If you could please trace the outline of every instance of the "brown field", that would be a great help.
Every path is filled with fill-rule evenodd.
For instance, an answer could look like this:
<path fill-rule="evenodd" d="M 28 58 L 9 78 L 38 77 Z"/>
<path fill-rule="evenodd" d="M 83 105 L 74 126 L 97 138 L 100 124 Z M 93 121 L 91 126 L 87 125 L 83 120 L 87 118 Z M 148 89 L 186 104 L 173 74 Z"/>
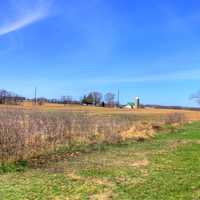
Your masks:
<path fill-rule="evenodd" d="M 35 106 L 32 102 L 24 102 L 23 104 L 16 106 L 9 106 L 1 105 L 0 107 L 10 107 L 27 109 L 43 111 L 63 111 L 80 112 L 84 112 L 96 114 L 104 114 L 108 115 L 113 114 L 132 114 L 136 115 L 153 116 L 165 116 L 166 114 L 177 113 L 183 113 L 187 119 L 187 120 L 192 121 L 200 120 L 200 111 L 181 110 L 169 109 L 158 109 L 150 108 L 134 110 L 115 108 L 106 108 L 90 106 L 72 105 L 55 104 L 45 103 L 44 105 L 40 106 L 39 105 Z"/>

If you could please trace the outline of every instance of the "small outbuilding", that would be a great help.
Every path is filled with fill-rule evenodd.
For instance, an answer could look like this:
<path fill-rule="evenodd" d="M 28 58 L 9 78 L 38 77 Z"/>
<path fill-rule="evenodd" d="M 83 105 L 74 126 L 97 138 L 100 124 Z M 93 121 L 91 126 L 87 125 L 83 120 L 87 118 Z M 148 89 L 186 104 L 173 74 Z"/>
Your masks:
<path fill-rule="evenodd" d="M 135 107 L 135 103 L 131 102 L 127 103 L 123 108 L 128 109 L 133 109 Z"/>

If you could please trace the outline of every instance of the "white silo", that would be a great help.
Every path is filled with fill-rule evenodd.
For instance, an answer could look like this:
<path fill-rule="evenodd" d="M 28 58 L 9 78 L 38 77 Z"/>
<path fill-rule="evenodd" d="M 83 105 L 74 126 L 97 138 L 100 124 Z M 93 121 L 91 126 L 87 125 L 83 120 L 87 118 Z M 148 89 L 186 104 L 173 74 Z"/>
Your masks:
<path fill-rule="evenodd" d="M 135 107 L 137 110 L 140 106 L 140 98 L 137 96 L 135 99 Z"/>

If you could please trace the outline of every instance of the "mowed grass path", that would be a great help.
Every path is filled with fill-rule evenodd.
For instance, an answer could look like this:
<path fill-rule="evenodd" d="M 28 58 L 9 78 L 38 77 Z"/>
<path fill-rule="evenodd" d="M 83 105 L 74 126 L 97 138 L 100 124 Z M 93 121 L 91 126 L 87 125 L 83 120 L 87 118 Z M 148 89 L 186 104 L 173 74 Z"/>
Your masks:
<path fill-rule="evenodd" d="M 115 145 L 106 145 L 91 152 L 86 152 L 77 157 L 56 162 L 51 162 L 45 167 L 37 169 L 29 169 L 22 173 L 11 173 L 0 175 L 0 199 L 11 200 L 21 200 L 25 199 L 32 200 L 47 200 L 54 199 L 58 200 L 75 199 L 117 199 L 121 200 L 125 199 L 148 200 L 169 200 L 178 199 L 189 200 L 193 199 L 196 200 L 200 199 L 200 122 L 187 125 L 170 133 L 166 131 L 160 134 L 153 140 L 141 142 L 129 142 L 125 144 Z"/>

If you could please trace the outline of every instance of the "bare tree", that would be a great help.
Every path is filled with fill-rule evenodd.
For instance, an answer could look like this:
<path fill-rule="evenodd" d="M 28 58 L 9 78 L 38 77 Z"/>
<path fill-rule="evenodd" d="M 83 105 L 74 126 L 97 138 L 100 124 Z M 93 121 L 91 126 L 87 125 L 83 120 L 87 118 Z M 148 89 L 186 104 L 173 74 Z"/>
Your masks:
<path fill-rule="evenodd" d="M 38 100 L 37 101 L 38 105 L 40 105 L 40 106 L 48 102 L 48 99 L 44 97 L 40 97 L 36 99 Z"/>
<path fill-rule="evenodd" d="M 94 91 L 96 92 L 91 92 L 91 94 L 93 97 L 93 103 L 96 105 L 101 104 L 102 98 L 102 94 L 99 92 Z"/>
<path fill-rule="evenodd" d="M 73 101 L 72 97 L 70 96 L 63 96 L 61 97 L 61 101 L 64 105 L 68 104 L 71 104 Z"/>
<path fill-rule="evenodd" d="M 107 105 L 110 106 L 114 106 L 115 102 L 115 95 L 113 93 L 109 92 L 110 93 L 105 94 L 104 98 Z"/>
<path fill-rule="evenodd" d="M 73 100 L 72 96 L 66 96 L 66 103 L 70 104 L 74 101 Z"/>
<path fill-rule="evenodd" d="M 7 91 L 6 90 L 2 90 L 1 88 L 0 93 L 0 102 L 1 104 L 5 104 L 7 93 Z"/>
<path fill-rule="evenodd" d="M 0 104 L 17 104 L 23 101 L 24 99 L 25 101 L 25 98 L 18 95 L 12 92 L 11 92 L 1 89 L 0 92 Z"/>

